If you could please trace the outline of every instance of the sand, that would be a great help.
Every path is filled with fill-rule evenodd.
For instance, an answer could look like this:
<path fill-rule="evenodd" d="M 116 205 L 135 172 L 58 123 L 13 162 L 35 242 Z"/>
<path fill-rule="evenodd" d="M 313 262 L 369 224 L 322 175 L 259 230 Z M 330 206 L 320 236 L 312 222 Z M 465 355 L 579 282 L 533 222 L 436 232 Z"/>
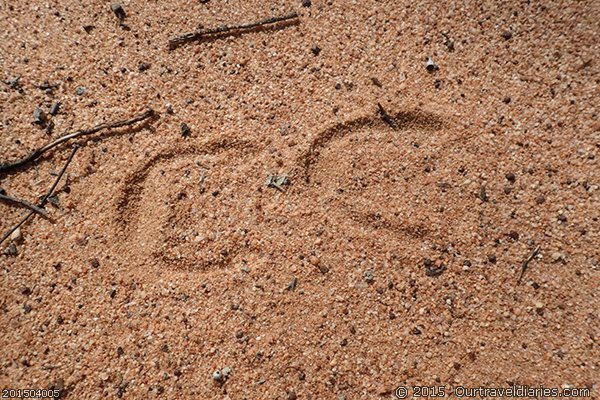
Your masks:
<path fill-rule="evenodd" d="M 126 17 L 121 23 L 107 2 L 52 1 L 7 1 L 0 4 L 0 69 L 0 161 L 14 160 L 70 131 L 127 118 L 152 108 L 158 116 L 149 122 L 77 139 L 80 148 L 47 209 L 51 219 L 35 217 L 21 227 L 21 238 L 3 243 L 0 258 L 0 388 L 62 388 L 62 398 L 275 399 L 390 399 L 399 385 L 459 386 L 532 386 L 588 388 L 598 397 L 600 193 L 598 96 L 599 2 L 471 2 L 461 6 L 447 2 L 313 0 L 309 8 L 296 1 L 121 1 Z M 71 151 L 69 142 L 22 169 L 0 174 L 0 185 L 8 194 L 35 202 L 48 190 Z M 249 22 L 298 11 L 297 24 L 190 43 L 169 51 L 168 39 L 196 29 Z M 47 113 L 54 102 L 62 102 L 51 133 L 33 123 L 36 107 Z M 5 232 L 27 212 L 0 202 L 0 232 Z M 281 187 L 266 186 L 269 175 L 280 178 Z M 522 264 L 539 247 L 520 280 Z M 57 87 L 40 89 L 45 80 Z M 436 68 L 425 68 L 430 57 Z"/>

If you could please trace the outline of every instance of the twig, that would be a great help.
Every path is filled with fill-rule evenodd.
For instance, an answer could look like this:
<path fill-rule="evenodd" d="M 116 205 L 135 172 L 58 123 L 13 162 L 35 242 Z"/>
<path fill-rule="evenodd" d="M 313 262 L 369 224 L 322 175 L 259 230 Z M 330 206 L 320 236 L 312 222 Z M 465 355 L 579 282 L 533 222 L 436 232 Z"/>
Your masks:
<path fill-rule="evenodd" d="M 65 164 L 60 172 L 56 178 L 53 184 L 49 190 L 46 194 L 40 201 L 37 207 L 43 208 L 46 203 L 48 199 L 53 193 L 65 172 L 72 160 L 79 147 L 78 145 L 74 145 L 73 149 Z M 36 213 L 34 211 L 30 211 L 21 221 L 10 230 L 6 233 L 3 236 L 0 240 L 1 245 L 7 238 L 30 218 Z"/>
<path fill-rule="evenodd" d="M 14 161 L 0 163 L 0 173 L 10 171 L 33 161 L 40 157 L 45 152 L 69 140 L 82 136 L 93 134 L 105 129 L 113 129 L 134 124 L 152 117 L 154 114 L 154 110 L 147 110 L 146 112 L 127 120 L 123 120 L 110 123 L 104 123 L 88 129 L 81 130 L 68 134 L 57 139 L 34 151 L 25 157 Z"/>
<path fill-rule="evenodd" d="M 521 271 L 517 282 L 518 285 L 520 283 L 526 270 L 527 269 L 529 264 L 539 252 L 540 250 L 540 246 L 537 246 L 523 262 L 521 267 Z"/>
<path fill-rule="evenodd" d="M 387 112 L 380 103 L 377 103 L 378 107 L 378 112 L 384 122 L 392 128 L 392 129 L 397 130 L 398 126 L 394 118 L 390 115 Z"/>
<path fill-rule="evenodd" d="M 43 209 L 25 200 L 13 197 L 8 195 L 2 194 L 0 192 L 0 200 L 10 203 L 22 206 L 28 208 L 32 211 L 37 213 L 47 218 L 48 216 L 47 212 Z"/>
<path fill-rule="evenodd" d="M 173 49 L 184 43 L 200 40 L 206 36 L 227 33 L 231 31 L 247 30 L 266 25 L 268 25 L 299 18 L 298 12 L 294 12 L 287 15 L 263 19 L 256 22 L 244 24 L 229 26 L 226 25 L 211 29 L 201 29 L 194 32 L 185 33 L 169 40 L 169 49 Z"/>

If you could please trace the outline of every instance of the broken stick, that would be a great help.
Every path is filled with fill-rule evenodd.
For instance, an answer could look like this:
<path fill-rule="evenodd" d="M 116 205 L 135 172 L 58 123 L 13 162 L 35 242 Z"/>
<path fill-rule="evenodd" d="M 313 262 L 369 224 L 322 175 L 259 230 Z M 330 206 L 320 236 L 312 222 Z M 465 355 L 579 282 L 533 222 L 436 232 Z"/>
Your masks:
<path fill-rule="evenodd" d="M 30 210 L 39 214 L 47 218 L 48 216 L 47 212 L 43 209 L 25 200 L 17 198 L 4 194 L 0 193 L 0 200 L 9 203 L 21 206 L 30 209 Z"/>
<path fill-rule="evenodd" d="M 233 31 L 248 30 L 271 24 L 298 19 L 300 17 L 296 11 L 287 15 L 267 18 L 256 22 L 244 24 L 229 26 L 226 25 L 211 29 L 201 29 L 196 31 L 183 34 L 169 40 L 169 49 L 173 50 L 180 45 L 188 42 L 200 40 L 206 36 L 221 34 L 225 34 Z"/>
<path fill-rule="evenodd" d="M 41 200 L 37 207 L 43 208 L 46 203 L 48 199 L 53 193 L 61 179 L 79 147 L 78 145 L 74 145 L 72 151 L 65 164 L 60 172 L 57 176 L 53 184 L 49 190 L 46 194 Z M 0 239 L 0 244 L 2 244 L 7 238 L 30 218 L 36 213 L 34 211 L 30 211 L 21 221 L 6 233 Z"/>
<path fill-rule="evenodd" d="M 540 246 L 537 246 L 531 253 L 523 262 L 521 267 L 521 271 L 517 282 L 518 285 L 520 283 L 529 264 L 539 252 L 540 250 Z"/>
<path fill-rule="evenodd" d="M 134 124 L 147 119 L 154 115 L 154 111 L 150 109 L 143 113 L 130 119 L 118 121 L 110 123 L 104 123 L 88 129 L 81 130 L 68 134 L 57 139 L 34 151 L 25 157 L 14 161 L 0 163 L 0 173 L 10 171 L 33 161 L 37 159 L 45 152 L 65 142 L 75 138 L 96 133 L 102 130 L 109 129 L 113 129 Z"/>

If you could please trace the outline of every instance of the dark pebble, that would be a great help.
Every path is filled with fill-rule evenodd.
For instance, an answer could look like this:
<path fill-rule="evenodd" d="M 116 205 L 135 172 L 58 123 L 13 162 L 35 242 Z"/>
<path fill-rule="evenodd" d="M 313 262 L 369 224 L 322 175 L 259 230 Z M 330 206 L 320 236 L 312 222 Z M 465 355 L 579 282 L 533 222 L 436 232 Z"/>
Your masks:
<path fill-rule="evenodd" d="M 244 334 L 244 332 L 242 331 L 237 331 L 235 335 L 236 338 L 239 339 L 243 338 Z"/>
<path fill-rule="evenodd" d="M 419 335 L 423 332 L 417 327 L 416 327 L 411 330 L 411 334 L 415 335 Z"/>
<path fill-rule="evenodd" d="M 488 262 L 490 262 L 490 263 L 494 264 L 498 261 L 497 260 L 496 256 L 492 254 L 493 255 L 488 255 Z"/>
<path fill-rule="evenodd" d="M 45 133 L 48 135 L 51 135 L 55 125 L 53 121 L 51 120 L 49 120 L 46 125 L 45 129 Z"/>
<path fill-rule="evenodd" d="M 306 374 L 304 372 L 300 372 L 298 378 L 300 379 L 298 380 L 304 381 L 306 378 Z"/>
<path fill-rule="evenodd" d="M 567 218 L 566 215 L 562 214 L 561 213 L 558 217 L 558 220 L 563 223 L 567 222 Z"/>
<path fill-rule="evenodd" d="M 76 88 L 75 93 L 80 96 L 84 94 L 86 92 L 86 88 L 81 86 L 80 86 Z"/>
<path fill-rule="evenodd" d="M 510 231 L 508 235 L 512 240 L 517 241 L 519 238 L 519 233 L 515 231 Z"/>
<path fill-rule="evenodd" d="M 540 196 L 537 196 L 535 200 L 537 204 L 541 205 L 542 204 L 545 202 L 545 197 L 542 195 L 538 195 Z"/>
<path fill-rule="evenodd" d="M 318 56 L 320 54 L 321 50 L 321 48 L 315 45 L 311 48 L 311 52 L 312 52 L 314 56 Z"/>
<path fill-rule="evenodd" d="M 489 200 L 489 198 L 487 194 L 486 188 L 485 186 L 481 186 L 479 193 L 479 198 L 484 202 L 490 201 Z"/>
<path fill-rule="evenodd" d="M 33 113 L 34 121 L 35 124 L 37 124 L 41 126 L 45 126 L 47 121 L 47 118 L 43 110 L 39 108 L 36 108 Z"/>
<path fill-rule="evenodd" d="M 99 260 L 96 258 L 95 258 L 90 261 L 92 267 L 94 268 L 98 268 L 100 265 Z"/>
<path fill-rule="evenodd" d="M 426 276 L 431 277 L 435 277 L 439 276 L 444 272 L 446 268 L 445 265 L 441 264 L 437 267 L 431 259 L 425 259 L 424 262 Z"/>
<path fill-rule="evenodd" d="M 505 40 L 508 40 L 512 38 L 512 33 L 508 30 L 504 30 L 501 35 Z"/>
<path fill-rule="evenodd" d="M 503 101 L 505 104 L 509 104 L 511 101 L 511 97 L 507 96 L 503 99 Z"/>
<path fill-rule="evenodd" d="M 118 3 L 113 3 L 112 5 L 111 3 L 111 8 L 114 13 L 120 21 L 122 21 L 126 18 L 126 14 L 125 11 L 122 6 Z"/>
<path fill-rule="evenodd" d="M 30 289 L 27 287 L 23 287 L 21 290 L 21 294 L 25 296 L 28 296 L 32 294 L 31 289 Z"/>
<path fill-rule="evenodd" d="M 24 304 L 23 308 L 24 312 L 25 313 L 27 314 L 31 312 L 32 311 L 32 307 L 28 304 Z"/>
<path fill-rule="evenodd" d="M 288 394 L 287 399 L 290 400 L 295 400 L 297 399 L 297 395 L 296 395 L 295 391 L 292 391 L 288 392 Z"/>
<path fill-rule="evenodd" d="M 510 172 L 505 175 L 505 176 L 508 181 L 512 183 L 514 183 L 516 179 L 516 177 L 514 173 Z"/>
<path fill-rule="evenodd" d="M 150 68 L 150 64 L 149 63 L 141 62 L 138 65 L 138 70 L 141 72 L 148 70 Z"/>
<path fill-rule="evenodd" d="M 380 88 L 382 88 L 383 85 L 382 84 L 379 80 L 378 78 L 374 77 L 372 77 L 371 80 L 374 85 Z"/>
<path fill-rule="evenodd" d="M 302 0 L 302 6 L 305 7 L 310 7 L 312 5 L 311 0 Z"/>
<path fill-rule="evenodd" d="M 116 288 L 115 290 L 114 288 L 110 290 L 109 295 L 111 299 L 114 298 L 115 298 L 116 294 Z"/>
<path fill-rule="evenodd" d="M 90 25 L 85 25 L 81 28 L 83 28 L 85 32 L 89 34 L 95 27 L 96 26 Z"/>
<path fill-rule="evenodd" d="M 180 130 L 181 136 L 185 137 L 189 137 L 191 133 L 191 129 L 189 127 L 186 123 L 181 123 L 180 128 Z"/>

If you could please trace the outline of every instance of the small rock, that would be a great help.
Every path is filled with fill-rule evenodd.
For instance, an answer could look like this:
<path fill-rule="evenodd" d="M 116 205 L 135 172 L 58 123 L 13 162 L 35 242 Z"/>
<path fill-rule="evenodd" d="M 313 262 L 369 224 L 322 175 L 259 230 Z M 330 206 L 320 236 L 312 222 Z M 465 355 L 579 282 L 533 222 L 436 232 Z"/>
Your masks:
<path fill-rule="evenodd" d="M 91 266 L 94 268 L 98 268 L 100 265 L 99 260 L 97 258 L 93 258 L 90 262 Z"/>
<path fill-rule="evenodd" d="M 227 366 L 222 369 L 222 374 L 225 379 L 229 378 L 231 375 L 233 371 L 232 370 L 230 367 Z"/>
<path fill-rule="evenodd" d="M 47 122 L 47 118 L 45 113 L 44 112 L 41 108 L 36 108 L 33 113 L 34 123 L 43 127 L 45 127 Z"/>
<path fill-rule="evenodd" d="M 311 52 L 312 52 L 314 56 L 318 56 L 320 54 L 321 50 L 321 48 L 315 45 L 311 48 Z"/>
<path fill-rule="evenodd" d="M 374 85 L 380 88 L 384 87 L 383 86 L 379 79 L 375 77 L 372 77 L 371 80 Z"/>
<path fill-rule="evenodd" d="M 61 103 L 59 102 L 54 102 L 51 107 L 49 111 L 50 114 L 54 116 L 55 115 L 57 115 L 60 109 L 61 105 Z"/>
<path fill-rule="evenodd" d="M 22 233 L 20 228 L 17 228 L 15 231 L 14 230 L 10 236 L 10 240 L 14 242 L 17 242 L 21 240 L 22 238 Z"/>
<path fill-rule="evenodd" d="M 168 113 L 169 114 L 173 114 L 174 112 L 173 107 L 171 103 L 167 103 L 165 106 L 167 114 Z"/>
<path fill-rule="evenodd" d="M 517 241 L 518 241 L 519 237 L 520 236 L 518 232 L 514 231 L 510 231 L 508 235 L 512 240 Z"/>
<path fill-rule="evenodd" d="M 180 132 L 182 137 L 189 137 L 191 133 L 191 129 L 189 127 L 186 123 L 181 123 L 180 128 Z"/>
<path fill-rule="evenodd" d="M 287 290 L 290 291 L 294 291 L 297 285 L 297 279 L 298 278 L 294 277 L 293 278 L 287 287 Z"/>
<path fill-rule="evenodd" d="M 312 5 L 311 0 L 302 0 L 302 6 L 305 7 L 310 7 Z"/>
<path fill-rule="evenodd" d="M 511 101 L 511 97 L 507 96 L 505 97 L 504 97 L 503 101 L 505 104 L 509 104 Z"/>
<path fill-rule="evenodd" d="M 440 262 L 436 263 L 435 263 L 430 259 L 425 259 L 423 263 L 424 263 L 426 276 L 431 277 L 435 277 L 439 276 L 444 272 L 446 268 L 445 265 Z"/>
<path fill-rule="evenodd" d="M 431 57 L 428 57 L 428 58 L 425 65 L 427 71 L 432 72 L 437 71 L 439 68 L 437 64 L 435 63 Z"/>
<path fill-rule="evenodd" d="M 86 92 L 86 88 L 81 86 L 78 86 L 75 91 L 76 94 L 80 96 L 84 94 Z"/>
<path fill-rule="evenodd" d="M 560 223 L 565 223 L 567 222 L 567 218 L 566 215 L 565 215 L 561 213 L 558 217 L 558 221 L 562 222 Z"/>
<path fill-rule="evenodd" d="M 122 21 L 126 18 L 126 14 L 125 11 L 121 5 L 122 4 L 116 3 L 112 3 L 111 5 L 111 9 L 120 21 Z"/>
<path fill-rule="evenodd" d="M 487 194 L 486 188 L 485 186 L 481 186 L 479 193 L 479 195 L 478 195 L 481 201 L 485 202 L 489 201 L 489 198 Z"/>
<path fill-rule="evenodd" d="M 141 62 L 138 65 L 138 70 L 141 72 L 148 70 L 150 68 L 150 64 L 149 63 Z"/>
<path fill-rule="evenodd" d="M 10 256 L 14 256 L 18 255 L 18 251 L 16 246 L 14 242 L 11 242 L 5 249 L 3 252 L 4 255 Z"/>
<path fill-rule="evenodd" d="M 512 33 L 508 30 L 504 30 L 501 35 L 504 39 L 505 40 L 510 40 L 512 37 Z"/>
<path fill-rule="evenodd" d="M 488 262 L 493 263 L 491 264 L 495 264 L 497 261 L 497 257 L 495 255 L 491 254 L 489 255 L 488 256 Z"/>
<path fill-rule="evenodd" d="M 212 379 L 217 382 L 221 382 L 223 379 L 223 375 L 221 371 L 219 370 L 217 370 L 212 373 Z"/>
<path fill-rule="evenodd" d="M 32 311 L 32 307 L 28 304 L 24 304 L 23 309 L 25 314 L 27 314 L 31 312 Z"/>
<path fill-rule="evenodd" d="M 514 173 L 510 172 L 507 172 L 505 176 L 508 181 L 512 183 L 514 183 L 516 179 L 516 177 Z"/>
<path fill-rule="evenodd" d="M 295 391 L 291 390 L 293 391 L 289 391 L 288 394 L 287 399 L 290 400 L 297 400 L 297 396 L 295 392 Z"/>
<path fill-rule="evenodd" d="M 540 205 L 544 203 L 545 201 L 545 197 L 542 195 L 538 195 L 540 196 L 537 196 L 535 200 L 538 205 Z"/>
<path fill-rule="evenodd" d="M 565 260 L 565 255 L 559 252 L 554 252 L 552 255 L 552 260 L 555 262 L 561 262 Z"/>
<path fill-rule="evenodd" d="M 96 27 L 93 25 L 85 25 L 82 27 L 85 32 L 89 34 L 90 32 L 91 34 L 92 30 Z"/>
<path fill-rule="evenodd" d="M 369 284 L 371 284 L 374 280 L 374 275 L 372 271 L 370 270 L 366 270 L 365 272 L 364 270 L 363 276 L 364 280 Z"/>

